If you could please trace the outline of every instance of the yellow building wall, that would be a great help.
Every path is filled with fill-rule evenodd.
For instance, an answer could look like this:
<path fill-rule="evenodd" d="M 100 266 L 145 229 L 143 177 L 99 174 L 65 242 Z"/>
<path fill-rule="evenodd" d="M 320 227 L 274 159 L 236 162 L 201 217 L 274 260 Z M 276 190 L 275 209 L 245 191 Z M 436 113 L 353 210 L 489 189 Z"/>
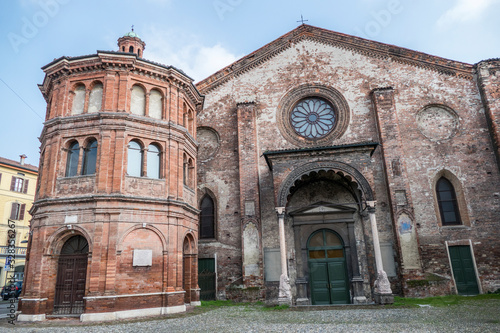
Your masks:
<path fill-rule="evenodd" d="M 16 252 L 15 262 L 13 267 L 20 269 L 25 263 L 26 250 L 29 233 L 29 222 L 31 219 L 29 212 L 33 203 L 36 190 L 37 176 L 35 172 L 0 163 L 0 172 L 1 176 L 0 183 L 0 273 L 0 288 L 4 286 L 12 274 L 7 277 L 5 266 L 6 257 L 8 253 L 9 230 L 15 230 L 16 234 L 15 242 Z M 26 204 L 26 206 L 23 220 L 15 220 L 14 223 L 10 223 L 11 227 L 9 227 L 9 220 L 11 215 L 12 203 Z M 29 180 L 28 185 L 27 194 L 10 190 L 12 176 Z"/>

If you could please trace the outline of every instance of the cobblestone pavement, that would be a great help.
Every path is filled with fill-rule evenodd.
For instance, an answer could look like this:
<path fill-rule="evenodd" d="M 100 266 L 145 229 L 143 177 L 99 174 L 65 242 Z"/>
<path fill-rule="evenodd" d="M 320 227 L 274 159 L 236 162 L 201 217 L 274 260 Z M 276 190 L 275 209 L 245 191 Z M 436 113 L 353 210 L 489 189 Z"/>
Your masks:
<path fill-rule="evenodd" d="M 314 308 L 293 308 L 286 310 L 265 310 L 262 306 L 248 305 L 222 307 L 211 310 L 195 309 L 192 313 L 160 318 L 144 319 L 133 321 L 88 325 L 73 321 L 51 321 L 37 324 L 25 323 L 8 324 L 5 319 L 0 321 L 0 332 L 69 332 L 73 333 L 108 332 L 217 332 L 224 332 L 388 332 L 500 332 L 500 300 L 485 300 L 461 305 L 457 305 L 446 307 L 402 308 L 385 308 L 377 306 L 361 308 L 348 307 Z"/>

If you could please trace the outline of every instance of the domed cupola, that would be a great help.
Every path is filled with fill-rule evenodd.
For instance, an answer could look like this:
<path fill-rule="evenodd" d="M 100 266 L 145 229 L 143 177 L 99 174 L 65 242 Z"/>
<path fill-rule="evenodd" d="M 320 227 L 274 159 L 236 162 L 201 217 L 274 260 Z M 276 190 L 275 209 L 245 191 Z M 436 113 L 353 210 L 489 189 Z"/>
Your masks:
<path fill-rule="evenodd" d="M 119 52 L 123 52 L 134 53 L 138 55 L 141 59 L 143 56 L 143 51 L 146 45 L 134 31 L 133 25 L 131 31 L 126 34 L 122 37 L 118 39 Z"/>

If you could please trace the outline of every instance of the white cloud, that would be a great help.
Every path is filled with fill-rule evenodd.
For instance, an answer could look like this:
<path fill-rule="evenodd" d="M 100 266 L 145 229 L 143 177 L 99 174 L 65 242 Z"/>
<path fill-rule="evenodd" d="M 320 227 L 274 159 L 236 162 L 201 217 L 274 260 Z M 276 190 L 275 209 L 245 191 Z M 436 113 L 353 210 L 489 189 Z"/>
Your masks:
<path fill-rule="evenodd" d="M 196 35 L 189 35 L 185 32 L 172 29 L 168 31 L 159 30 L 153 27 L 144 32 L 141 36 L 146 43 L 146 47 L 144 53 L 144 58 L 167 65 L 171 65 L 183 71 L 189 76 L 198 81 L 203 79 L 235 61 L 241 57 L 232 53 L 220 44 L 209 46 L 202 44 Z"/>
<path fill-rule="evenodd" d="M 457 0 L 455 6 L 450 9 L 439 18 L 437 22 L 437 26 L 441 28 L 448 27 L 455 23 L 464 22 L 479 19 L 485 12 L 486 14 L 488 8 L 497 3 L 500 2 L 500 0 Z"/>

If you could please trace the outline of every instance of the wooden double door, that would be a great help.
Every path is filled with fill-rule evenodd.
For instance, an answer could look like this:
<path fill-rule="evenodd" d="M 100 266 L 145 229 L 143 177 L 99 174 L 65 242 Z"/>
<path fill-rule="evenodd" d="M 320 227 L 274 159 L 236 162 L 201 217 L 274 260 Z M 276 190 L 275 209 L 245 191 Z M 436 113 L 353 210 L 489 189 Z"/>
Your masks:
<path fill-rule="evenodd" d="M 350 298 L 349 283 L 343 243 L 339 236 L 331 230 L 323 229 L 312 234 L 308 243 L 308 254 L 311 295 L 312 305 L 342 304 L 350 304 Z"/>
<path fill-rule="evenodd" d="M 449 251 L 453 272 L 458 294 L 463 295 L 475 295 L 479 294 L 479 288 L 470 246 L 450 246 Z"/>
<path fill-rule="evenodd" d="M 54 304 L 54 315 L 76 315 L 84 312 L 84 300 L 88 259 L 88 244 L 84 237 L 80 236 L 74 236 L 67 241 L 62 248 L 58 263 L 58 268 Z"/>

